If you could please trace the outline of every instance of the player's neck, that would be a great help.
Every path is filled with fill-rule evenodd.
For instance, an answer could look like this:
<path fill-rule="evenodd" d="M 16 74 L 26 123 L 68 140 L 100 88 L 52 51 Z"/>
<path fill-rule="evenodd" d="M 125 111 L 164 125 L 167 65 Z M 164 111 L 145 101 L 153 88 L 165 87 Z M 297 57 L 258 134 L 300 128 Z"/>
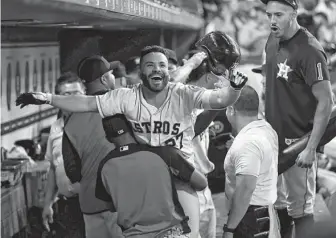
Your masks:
<path fill-rule="evenodd" d="M 251 116 L 249 117 L 243 117 L 237 118 L 236 126 L 235 130 L 237 134 L 246 126 L 252 122 L 256 121 L 258 120 L 258 116 Z"/>
<path fill-rule="evenodd" d="M 134 138 L 134 137 L 130 135 L 127 133 L 125 134 L 113 139 L 113 144 L 114 142 L 115 146 L 120 147 L 132 144 L 136 144 L 137 143 Z"/>
<path fill-rule="evenodd" d="M 91 84 L 90 86 L 87 86 L 86 90 L 86 94 L 89 95 L 93 95 L 99 92 L 103 91 L 107 91 L 108 90 L 104 87 L 106 86 L 100 85 Z"/>
<path fill-rule="evenodd" d="M 283 35 L 285 36 L 281 37 L 280 41 L 285 41 L 290 39 L 299 31 L 300 27 L 300 25 L 296 22 L 294 22 L 293 25 L 291 25 L 288 29 L 288 31 Z"/>
<path fill-rule="evenodd" d="M 154 92 L 147 88 L 148 87 L 143 86 L 142 89 L 143 96 L 147 103 L 154 106 L 158 108 L 160 108 L 166 99 L 168 95 L 168 87 L 165 87 L 162 91 L 158 92 Z"/>

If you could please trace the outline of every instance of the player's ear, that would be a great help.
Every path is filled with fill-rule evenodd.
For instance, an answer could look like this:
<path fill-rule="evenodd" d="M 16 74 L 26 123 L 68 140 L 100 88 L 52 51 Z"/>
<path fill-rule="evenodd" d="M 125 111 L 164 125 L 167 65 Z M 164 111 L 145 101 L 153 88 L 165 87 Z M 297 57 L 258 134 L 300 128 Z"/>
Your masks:
<path fill-rule="evenodd" d="M 100 80 L 101 84 L 106 85 L 107 83 L 107 79 L 106 75 L 102 75 L 100 78 Z"/>
<path fill-rule="evenodd" d="M 293 11 L 291 15 L 291 19 L 292 21 L 296 19 L 297 17 L 297 10 Z"/>

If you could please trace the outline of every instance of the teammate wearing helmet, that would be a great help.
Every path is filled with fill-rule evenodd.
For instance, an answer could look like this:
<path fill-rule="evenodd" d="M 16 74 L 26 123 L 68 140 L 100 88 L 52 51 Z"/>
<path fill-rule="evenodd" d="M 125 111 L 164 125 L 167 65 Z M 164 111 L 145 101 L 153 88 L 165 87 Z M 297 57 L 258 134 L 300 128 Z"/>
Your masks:
<path fill-rule="evenodd" d="M 120 88 L 98 96 L 62 96 L 45 93 L 24 93 L 18 97 L 17 104 L 23 107 L 30 104 L 43 104 L 47 103 L 58 108 L 73 112 L 98 112 L 104 117 L 120 114 L 124 114 L 133 127 L 134 134 L 138 142 L 148 144 L 153 146 L 170 145 L 180 149 L 188 160 L 192 161 L 193 150 L 191 141 L 194 136 L 194 122 L 191 114 L 194 109 L 223 109 L 235 102 L 240 95 L 240 91 L 247 81 L 247 77 L 232 70 L 239 60 L 240 54 L 237 44 L 225 34 L 220 32 L 216 32 L 203 38 L 198 45 L 204 49 L 207 53 L 198 53 L 188 61 L 183 69 L 187 68 L 191 70 L 197 68 L 204 59 L 208 58 L 212 72 L 216 75 L 220 75 L 231 69 L 229 80 L 231 86 L 215 90 L 209 90 L 202 88 L 175 83 L 169 83 L 168 61 L 164 48 L 157 46 L 146 47 L 141 51 L 140 70 L 140 76 L 143 82 L 131 89 L 127 88 Z M 188 210 L 184 205 L 192 204 L 192 200 L 198 202 L 197 197 L 191 197 L 183 206 L 188 216 Z M 192 230 L 192 236 L 198 233 L 198 228 L 189 223 Z M 221 51 L 227 58 L 219 57 Z"/>

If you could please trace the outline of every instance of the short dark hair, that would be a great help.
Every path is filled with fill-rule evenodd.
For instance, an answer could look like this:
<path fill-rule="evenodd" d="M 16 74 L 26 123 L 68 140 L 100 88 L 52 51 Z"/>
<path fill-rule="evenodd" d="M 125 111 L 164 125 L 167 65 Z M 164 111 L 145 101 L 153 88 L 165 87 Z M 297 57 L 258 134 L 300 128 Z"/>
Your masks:
<path fill-rule="evenodd" d="M 150 45 L 152 46 L 148 46 L 144 47 L 141 51 L 140 58 L 140 64 L 141 64 L 143 57 L 150 53 L 160 53 L 164 54 L 167 58 L 168 61 L 168 58 L 166 49 L 160 46 L 154 45 Z"/>
<path fill-rule="evenodd" d="M 244 115 L 249 116 L 254 116 L 258 115 L 259 107 L 259 97 L 257 92 L 251 86 L 247 85 L 241 90 L 241 93 L 238 99 L 233 106 L 238 112 Z"/>
<path fill-rule="evenodd" d="M 85 89 L 85 87 L 82 81 L 75 73 L 69 71 L 64 73 L 57 79 L 57 81 L 55 87 L 55 93 L 56 95 L 60 94 L 60 89 L 61 85 L 71 83 L 80 83 Z"/>

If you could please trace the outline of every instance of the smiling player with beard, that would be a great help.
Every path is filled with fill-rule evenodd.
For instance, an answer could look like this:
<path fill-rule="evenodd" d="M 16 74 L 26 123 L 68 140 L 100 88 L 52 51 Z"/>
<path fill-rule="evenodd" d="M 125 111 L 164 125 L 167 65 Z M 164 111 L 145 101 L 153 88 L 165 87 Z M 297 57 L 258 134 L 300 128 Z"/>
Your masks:
<path fill-rule="evenodd" d="M 145 47 L 141 53 L 140 67 L 143 83 L 131 88 L 120 88 L 99 96 L 84 96 L 64 97 L 43 93 L 24 93 L 17 100 L 17 105 L 24 106 L 30 104 L 43 104 L 47 103 L 59 108 L 74 112 L 99 112 L 103 118 L 117 114 L 124 114 L 132 126 L 135 137 L 139 143 L 155 146 L 169 145 L 180 149 L 185 156 L 186 160 L 192 162 L 193 149 L 191 141 L 194 136 L 194 124 L 192 113 L 194 109 L 210 109 L 221 110 L 234 103 L 240 95 L 240 91 L 247 81 L 247 77 L 237 72 L 233 72 L 233 68 L 238 64 L 240 57 L 239 47 L 233 40 L 223 33 L 217 33 L 201 46 L 206 53 L 198 53 L 186 63 L 181 70 L 192 72 L 207 56 L 211 62 L 211 70 L 219 75 L 221 69 L 230 70 L 231 72 L 229 79 L 231 86 L 215 90 L 209 90 L 193 86 L 184 85 L 180 83 L 169 83 L 168 62 L 164 48 L 157 46 Z M 198 198 L 190 195 L 191 188 L 186 186 L 179 188 L 179 195 L 190 197 L 181 202 L 186 214 L 190 211 L 198 209 Z M 195 237 L 198 232 L 198 221 L 193 221 L 196 227 L 189 223 L 192 232 L 191 237 Z M 221 56 L 220 61 L 214 56 Z M 228 65 L 232 68 L 224 68 Z M 223 65 L 222 62 L 229 63 Z"/>

